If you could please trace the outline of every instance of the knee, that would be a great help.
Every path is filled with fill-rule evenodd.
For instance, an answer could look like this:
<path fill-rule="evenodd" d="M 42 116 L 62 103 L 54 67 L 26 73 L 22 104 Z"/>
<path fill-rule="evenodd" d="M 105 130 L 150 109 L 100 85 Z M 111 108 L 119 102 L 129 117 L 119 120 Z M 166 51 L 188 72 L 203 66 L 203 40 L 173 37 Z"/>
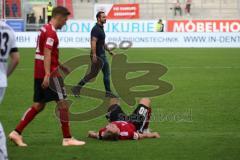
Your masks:
<path fill-rule="evenodd" d="M 111 98 L 109 104 L 109 106 L 116 105 L 114 104 L 120 105 L 120 100 L 117 98 Z"/>
<path fill-rule="evenodd" d="M 68 110 L 69 109 L 68 104 L 68 102 L 64 100 L 61 100 L 57 102 L 58 109 Z"/>
<path fill-rule="evenodd" d="M 45 107 L 45 103 L 34 103 L 33 107 L 37 112 L 41 112 Z"/>
<path fill-rule="evenodd" d="M 151 101 L 149 98 L 141 98 L 139 102 L 139 104 L 142 104 L 146 106 L 146 107 L 150 107 Z"/>

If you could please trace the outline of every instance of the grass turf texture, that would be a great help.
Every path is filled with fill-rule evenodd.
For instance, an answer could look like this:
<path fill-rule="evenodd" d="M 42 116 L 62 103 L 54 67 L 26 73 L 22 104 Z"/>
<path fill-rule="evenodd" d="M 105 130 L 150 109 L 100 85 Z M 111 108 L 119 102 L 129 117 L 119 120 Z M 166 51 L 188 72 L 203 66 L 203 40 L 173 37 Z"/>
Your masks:
<path fill-rule="evenodd" d="M 87 130 L 95 130 L 107 123 L 103 116 L 97 119 L 87 122 L 72 122 L 71 125 L 73 136 L 86 141 L 87 145 L 80 147 L 62 147 L 61 144 L 62 137 L 60 128 L 57 120 L 54 115 L 54 103 L 48 104 L 44 111 L 28 126 L 23 134 L 25 141 L 29 144 L 29 148 L 19 148 L 8 141 L 8 146 L 9 158 L 12 160 L 40 160 L 44 159 L 55 160 L 71 160 L 86 159 L 90 160 L 103 159 L 132 159 L 136 160 L 147 159 L 164 159 L 168 160 L 175 159 L 227 159 L 231 160 L 240 158 L 240 107 L 240 91 L 240 53 L 240 49 L 130 49 L 127 52 L 129 62 L 153 61 L 165 65 L 170 70 L 161 78 L 174 85 L 174 90 L 166 95 L 153 98 L 152 103 L 153 113 L 159 110 L 166 115 L 177 114 L 191 113 L 192 122 L 179 121 L 173 117 L 169 119 L 164 119 L 160 122 L 151 122 L 150 127 L 155 131 L 159 131 L 161 135 L 161 139 L 149 139 L 138 141 L 105 142 L 86 138 Z M 34 49 L 20 49 L 21 55 L 21 62 L 17 69 L 9 79 L 9 85 L 3 102 L 1 106 L 0 118 L 7 134 L 13 129 L 27 108 L 32 104 L 33 84 L 33 65 Z M 84 97 L 77 101 L 75 107 L 71 109 L 74 112 L 86 111 L 99 102 L 95 100 L 90 100 Z M 74 49 L 62 49 L 60 57 L 62 61 L 81 54 L 88 53 L 87 51 Z M 67 79 L 68 83 L 77 83 L 80 77 L 82 77 L 86 68 L 82 67 L 79 71 L 75 72 Z M 89 87 L 95 87 L 103 89 L 102 74 L 100 74 L 95 83 L 88 84 Z M 133 110 L 123 103 L 123 109 L 129 113 Z"/>

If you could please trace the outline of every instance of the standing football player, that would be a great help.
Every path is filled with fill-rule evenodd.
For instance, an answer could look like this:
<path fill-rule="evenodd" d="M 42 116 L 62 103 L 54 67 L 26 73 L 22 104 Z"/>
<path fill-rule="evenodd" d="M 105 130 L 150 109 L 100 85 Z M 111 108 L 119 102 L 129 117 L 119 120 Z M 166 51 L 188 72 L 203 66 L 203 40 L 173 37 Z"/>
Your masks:
<path fill-rule="evenodd" d="M 19 62 L 19 58 L 20 58 L 18 51 L 18 48 L 16 47 L 16 43 L 14 31 L 3 21 L 0 20 L 0 104 L 2 102 L 7 85 L 7 77 L 11 75 L 11 74 L 14 70 Z M 3 128 L 0 121 L 0 159 L 3 160 L 7 160 L 8 158 L 6 146 L 6 140 Z M 10 62 L 8 66 L 8 60 L 10 56 Z"/>
<path fill-rule="evenodd" d="M 72 88 L 72 91 L 75 96 L 79 96 L 82 87 L 89 81 L 97 76 L 100 70 L 102 70 L 103 74 L 103 80 L 105 88 L 106 93 L 106 97 L 115 97 L 110 88 L 110 71 L 109 64 L 107 58 L 105 54 L 105 50 L 107 50 L 109 54 L 113 56 L 114 54 L 107 46 L 105 43 L 105 37 L 104 26 L 103 26 L 106 22 L 106 16 L 104 12 L 101 11 L 96 14 L 97 21 L 96 25 L 92 28 L 91 35 L 91 69 L 89 73 L 78 83 L 78 85 Z"/>
<path fill-rule="evenodd" d="M 39 113 L 43 110 L 47 102 L 53 101 L 57 102 L 60 119 L 63 137 L 62 146 L 77 146 L 86 144 L 84 141 L 80 141 L 73 138 L 70 132 L 69 119 L 69 109 L 66 100 L 65 101 L 66 95 L 63 80 L 59 73 L 51 74 L 59 68 L 63 69 L 67 69 L 59 63 L 59 52 L 58 48 L 59 42 L 56 30 L 61 28 L 65 25 L 67 20 L 70 13 L 65 7 L 59 6 L 53 9 L 51 21 L 47 24 L 43 26 L 40 30 L 38 37 L 35 57 L 34 86 L 34 102 L 30 108 L 26 111 L 21 120 L 14 130 L 9 134 L 9 138 L 18 146 L 28 146 L 23 140 L 21 135 L 24 129 L 35 117 Z M 50 77 L 50 73 L 53 81 L 49 81 Z M 50 88 L 49 84 L 51 84 L 51 88 Z"/>

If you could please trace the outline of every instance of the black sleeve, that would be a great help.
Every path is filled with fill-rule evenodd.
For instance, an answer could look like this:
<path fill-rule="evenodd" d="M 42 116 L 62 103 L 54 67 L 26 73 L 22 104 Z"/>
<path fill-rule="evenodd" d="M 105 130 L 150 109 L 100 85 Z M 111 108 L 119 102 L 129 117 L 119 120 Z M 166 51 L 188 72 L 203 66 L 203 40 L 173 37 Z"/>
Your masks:
<path fill-rule="evenodd" d="M 91 32 L 91 38 L 95 37 L 95 38 L 99 39 L 99 30 L 98 29 L 94 27 Z"/>

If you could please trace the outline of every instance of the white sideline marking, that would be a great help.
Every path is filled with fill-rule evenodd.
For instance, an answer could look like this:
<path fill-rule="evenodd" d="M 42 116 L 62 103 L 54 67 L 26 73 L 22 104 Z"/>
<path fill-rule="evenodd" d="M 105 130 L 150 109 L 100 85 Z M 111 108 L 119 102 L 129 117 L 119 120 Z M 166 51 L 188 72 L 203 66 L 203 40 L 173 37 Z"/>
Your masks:
<path fill-rule="evenodd" d="M 228 66 L 230 67 L 224 66 L 206 66 L 198 67 L 184 66 L 171 66 L 166 68 L 171 69 L 240 69 L 240 66 L 236 67 Z M 27 70 L 34 70 L 34 68 L 29 68 L 25 67 L 27 68 L 18 68 L 15 70 L 24 70 L 22 71 Z M 119 70 L 121 69 L 116 69 Z"/>

